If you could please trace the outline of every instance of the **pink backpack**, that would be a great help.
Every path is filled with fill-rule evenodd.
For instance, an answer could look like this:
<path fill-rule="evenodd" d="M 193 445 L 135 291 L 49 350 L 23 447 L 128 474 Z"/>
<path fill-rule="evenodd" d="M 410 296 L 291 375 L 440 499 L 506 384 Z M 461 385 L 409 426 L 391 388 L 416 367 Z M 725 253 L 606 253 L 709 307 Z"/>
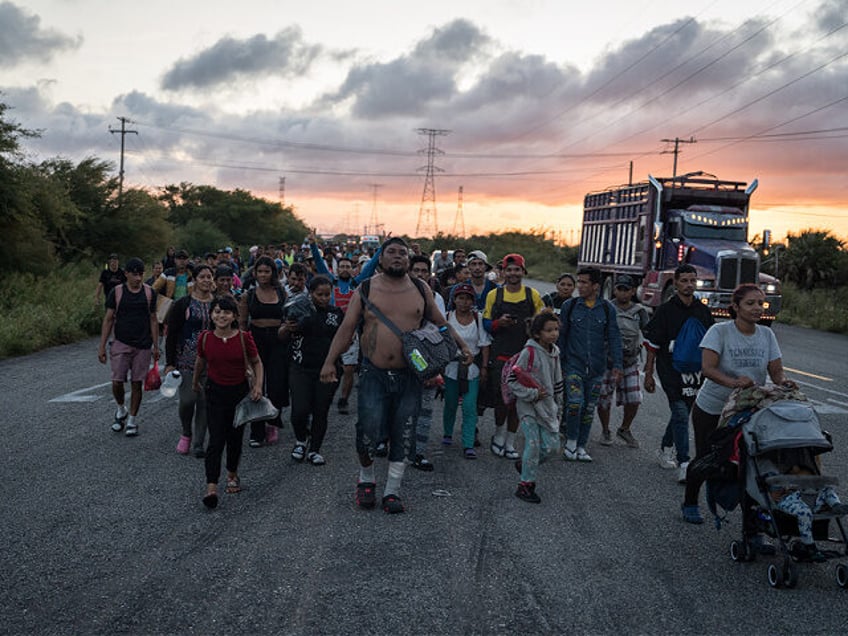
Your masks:
<path fill-rule="evenodd" d="M 534 347 L 528 347 L 529 352 L 527 366 L 526 370 L 518 367 L 517 364 L 521 351 L 515 354 L 504 364 L 501 375 L 501 391 L 504 404 L 508 406 L 516 403 L 516 397 L 508 383 L 509 376 L 514 371 L 520 384 L 532 388 L 539 388 L 538 383 L 532 378 L 532 370 L 534 362 Z"/>

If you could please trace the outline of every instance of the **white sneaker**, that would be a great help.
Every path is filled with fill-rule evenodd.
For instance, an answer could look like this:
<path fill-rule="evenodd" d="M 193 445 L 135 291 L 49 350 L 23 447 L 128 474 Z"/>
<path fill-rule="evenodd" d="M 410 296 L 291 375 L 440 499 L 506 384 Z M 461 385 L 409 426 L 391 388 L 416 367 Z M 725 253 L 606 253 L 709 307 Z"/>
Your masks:
<path fill-rule="evenodd" d="M 578 447 L 576 451 L 576 457 L 577 461 L 584 462 L 593 462 L 592 458 L 583 447 Z"/>
<path fill-rule="evenodd" d="M 685 484 L 687 480 L 687 471 L 689 462 L 684 462 L 680 464 L 678 474 L 678 483 Z"/>
<path fill-rule="evenodd" d="M 657 451 L 657 457 L 660 467 L 664 469 L 672 469 L 677 468 L 677 463 L 675 457 L 675 450 L 673 446 L 671 447 L 663 447 Z"/>

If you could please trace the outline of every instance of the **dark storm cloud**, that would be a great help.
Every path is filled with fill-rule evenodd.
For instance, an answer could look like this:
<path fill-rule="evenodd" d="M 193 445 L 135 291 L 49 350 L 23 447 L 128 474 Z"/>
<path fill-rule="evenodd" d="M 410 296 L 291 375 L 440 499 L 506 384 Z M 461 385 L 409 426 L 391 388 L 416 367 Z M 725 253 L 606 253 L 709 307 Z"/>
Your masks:
<path fill-rule="evenodd" d="M 336 93 L 325 98 L 325 103 L 353 98 L 352 113 L 358 117 L 368 119 L 389 116 L 423 116 L 433 104 L 448 100 L 457 93 L 456 72 L 466 64 L 475 59 L 489 41 L 488 37 L 467 20 L 459 19 L 435 30 L 429 38 L 418 43 L 411 53 L 385 63 L 373 63 L 356 66 L 349 73 L 344 83 Z"/>
<path fill-rule="evenodd" d="M 242 77 L 272 75 L 287 77 L 305 73 L 313 62 L 322 52 L 322 46 L 305 44 L 300 28 L 293 26 L 285 29 L 271 39 L 260 33 L 248 39 L 223 38 L 210 47 L 191 57 L 179 60 L 165 74 L 161 83 L 163 89 L 172 91 L 190 88 L 209 88 Z"/>
<path fill-rule="evenodd" d="M 30 59 L 47 62 L 56 54 L 66 50 L 78 48 L 82 42 L 82 36 L 74 38 L 51 29 L 41 29 L 41 18 L 26 11 L 10 2 L 0 2 L 0 67 L 11 67 L 22 61 Z"/>
<path fill-rule="evenodd" d="M 79 158 L 91 153 L 114 161 L 118 136 L 109 134 L 108 125 L 118 126 L 115 116 L 129 116 L 140 135 L 128 137 L 128 173 L 134 181 L 152 185 L 184 181 L 275 192 L 279 175 L 288 174 L 291 198 L 319 193 L 359 198 L 375 175 L 386 175 L 385 197 L 403 189 L 420 192 L 420 178 L 392 178 L 397 172 L 414 174 L 423 161 L 416 153 L 427 141 L 414 132 L 421 126 L 451 129 L 451 135 L 439 139 L 442 192 L 455 187 L 460 174 L 527 172 L 526 178 L 467 177 L 467 191 L 508 198 L 518 191 L 529 200 L 558 203 L 566 186 L 584 191 L 613 183 L 626 173 L 628 159 L 637 158 L 637 172 L 670 172 L 671 157 L 659 154 L 661 138 L 695 135 L 699 143 L 683 148 L 680 170 L 711 170 L 729 179 L 757 174 L 763 182 L 777 183 L 768 173 L 770 165 L 801 177 L 810 169 L 835 171 L 846 164 L 844 142 L 811 140 L 806 143 L 739 143 L 713 155 L 706 154 L 727 142 L 710 144 L 709 137 L 742 137 L 775 127 L 775 133 L 843 126 L 847 103 L 811 112 L 844 96 L 848 72 L 844 59 L 798 82 L 792 82 L 839 53 L 835 36 L 821 41 L 824 9 L 791 24 L 791 37 L 757 17 L 737 26 L 682 20 L 659 26 L 638 37 L 613 43 L 586 71 L 542 55 L 507 49 L 467 20 L 457 20 L 430 31 L 404 53 L 376 63 L 348 53 L 325 50 L 319 56 L 352 66 L 339 88 L 303 109 L 291 110 L 260 106 L 248 114 L 233 114 L 211 100 L 184 105 L 179 94 L 163 98 L 135 91 L 116 97 L 108 111 L 95 117 L 67 104 L 52 106 L 36 88 L 14 94 L 15 118 L 25 126 L 46 130 L 39 147 Z M 226 54 L 225 40 L 182 64 L 199 75 L 180 79 L 180 86 L 211 86 L 222 79 L 294 68 L 291 63 L 279 64 L 238 65 L 237 56 Z M 817 148 L 803 163 L 797 160 L 801 148 Z M 575 153 L 579 158 L 549 159 L 544 155 Z M 823 6 L 828 10 L 846 5 L 832 2 Z"/>

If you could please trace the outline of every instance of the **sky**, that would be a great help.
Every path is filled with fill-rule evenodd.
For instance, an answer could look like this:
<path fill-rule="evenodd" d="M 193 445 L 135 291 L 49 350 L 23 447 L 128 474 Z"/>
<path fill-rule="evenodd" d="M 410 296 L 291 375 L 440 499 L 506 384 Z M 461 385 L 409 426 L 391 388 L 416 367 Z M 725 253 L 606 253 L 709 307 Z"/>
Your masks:
<path fill-rule="evenodd" d="M 0 97 L 13 121 L 42 132 L 41 138 L 24 142 L 28 160 L 98 157 L 119 164 L 121 117 L 127 118 L 125 186 L 151 189 L 182 182 L 244 189 L 291 206 L 306 223 L 324 233 L 363 232 L 375 223 L 396 234 L 471 233 L 513 229 L 543 231 L 571 245 L 579 241 L 583 195 L 627 182 L 632 161 L 633 181 L 673 175 L 673 139 L 678 138 L 677 174 L 702 171 L 728 181 L 759 182 L 751 204 L 749 236 L 770 228 L 775 239 L 807 229 L 826 229 L 848 241 L 848 0 L 705 0 L 693 3 L 647 0 L 575 2 L 561 0 L 341 1 L 283 2 L 277 0 L 112 2 L 104 0 L 0 0 Z M 426 179 L 431 150 L 434 177 Z"/>

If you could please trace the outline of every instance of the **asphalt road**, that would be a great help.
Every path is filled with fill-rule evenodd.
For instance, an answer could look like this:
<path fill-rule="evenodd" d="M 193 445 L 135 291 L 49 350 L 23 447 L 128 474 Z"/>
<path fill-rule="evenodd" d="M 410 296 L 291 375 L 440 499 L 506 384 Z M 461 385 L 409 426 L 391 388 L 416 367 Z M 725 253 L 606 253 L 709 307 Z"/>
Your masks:
<path fill-rule="evenodd" d="M 463 460 L 459 447 L 442 448 L 440 426 L 433 427 L 429 454 L 437 468 L 430 474 L 407 469 L 403 493 L 408 512 L 395 516 L 354 508 L 353 491 L 357 472 L 353 443 L 353 416 L 332 415 L 323 468 L 291 461 L 292 430 L 283 429 L 279 446 L 244 450 L 241 474 L 246 491 L 225 496 L 214 513 L 201 505 L 204 483 L 202 461 L 173 452 L 179 435 L 176 402 L 148 394 L 142 406 L 139 438 L 112 434 L 107 368 L 97 364 L 95 339 L 0 363 L 3 492 L 0 531 L 5 538 L 0 558 L 0 632 L 10 634 L 182 634 L 186 633 L 479 634 L 495 633 L 684 634 L 843 634 L 848 623 L 848 591 L 835 585 L 833 563 L 803 566 L 797 590 L 772 590 L 766 583 L 766 559 L 739 565 L 728 557 L 728 544 L 740 532 L 738 514 L 724 529 L 683 524 L 678 511 L 683 492 L 672 471 L 661 471 L 653 457 L 669 412 L 661 393 L 647 397 L 633 428 L 643 447 L 602 447 L 591 441 L 592 465 L 556 461 L 542 466 L 538 484 L 542 505 L 529 505 L 513 497 L 517 478 L 511 463 L 484 452 L 478 461 Z M 848 480 L 848 388 L 846 380 L 847 337 L 778 326 L 776 330 L 792 378 L 804 382 L 838 448 L 824 460 L 827 472 Z M 491 413 L 480 422 L 482 440 L 492 435 Z M 384 483 L 386 462 L 378 461 L 378 479 Z M 441 488 L 450 496 L 433 496 Z"/>

